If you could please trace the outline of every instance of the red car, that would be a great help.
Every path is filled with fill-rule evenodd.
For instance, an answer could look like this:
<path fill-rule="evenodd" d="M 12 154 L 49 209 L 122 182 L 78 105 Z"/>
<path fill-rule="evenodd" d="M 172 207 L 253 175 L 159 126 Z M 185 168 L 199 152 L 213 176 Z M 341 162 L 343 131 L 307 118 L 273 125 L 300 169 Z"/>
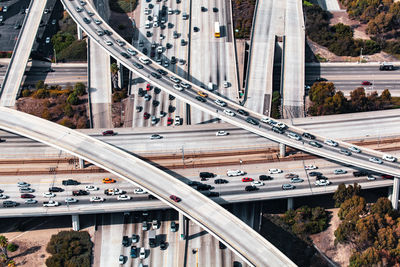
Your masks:
<path fill-rule="evenodd" d="M 383 174 L 380 176 L 384 179 L 394 179 L 394 176 L 385 174 Z"/>
<path fill-rule="evenodd" d="M 175 202 L 179 202 L 182 200 L 180 198 L 174 195 L 170 195 L 170 199 L 171 199 Z"/>
<path fill-rule="evenodd" d="M 364 81 L 360 84 L 365 85 L 372 85 L 372 83 L 368 81 Z"/>
<path fill-rule="evenodd" d="M 171 117 L 168 117 L 167 121 L 167 125 L 172 125 L 173 121 Z"/>
<path fill-rule="evenodd" d="M 144 118 L 147 119 L 151 118 L 150 117 L 150 114 L 146 112 L 144 114 Z"/>
<path fill-rule="evenodd" d="M 151 85 L 148 83 L 146 86 L 146 90 L 148 91 L 151 90 Z"/>
<path fill-rule="evenodd" d="M 112 130 L 107 130 L 101 133 L 103 134 L 101 135 L 106 136 L 111 136 L 115 135 L 114 131 Z"/>
<path fill-rule="evenodd" d="M 242 177 L 242 182 L 250 182 L 255 181 L 253 179 L 248 177 L 244 177 L 243 179 Z"/>
<path fill-rule="evenodd" d="M 21 198 L 33 198 L 36 197 L 32 194 L 21 194 Z"/>

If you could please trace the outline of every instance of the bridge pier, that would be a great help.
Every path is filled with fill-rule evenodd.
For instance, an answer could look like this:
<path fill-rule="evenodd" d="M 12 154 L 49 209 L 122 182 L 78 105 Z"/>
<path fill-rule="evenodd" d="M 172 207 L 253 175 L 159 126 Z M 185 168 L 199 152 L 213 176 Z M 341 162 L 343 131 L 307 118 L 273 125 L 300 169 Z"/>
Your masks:
<path fill-rule="evenodd" d="M 72 215 L 72 227 L 74 231 L 79 231 L 80 229 L 79 219 L 79 215 Z"/>
<path fill-rule="evenodd" d="M 80 26 L 78 24 L 77 26 L 77 30 L 78 40 L 82 40 L 83 38 L 83 32 Z"/>
<path fill-rule="evenodd" d="M 84 169 L 85 168 L 85 164 L 83 159 L 79 158 L 79 167 L 80 169 Z"/>
<path fill-rule="evenodd" d="M 293 198 L 291 197 L 290 196 L 287 200 L 287 210 L 293 210 Z"/>
<path fill-rule="evenodd" d="M 282 143 L 279 144 L 280 157 L 285 157 L 286 155 L 286 145 Z"/>
<path fill-rule="evenodd" d="M 399 196 L 400 184 L 400 178 L 396 177 L 395 176 L 393 183 L 391 198 L 392 199 L 390 199 L 392 203 L 393 209 L 398 209 Z"/>
<path fill-rule="evenodd" d="M 120 62 L 118 60 L 118 66 L 119 70 L 118 77 L 118 86 L 121 90 L 124 86 L 124 80 L 123 73 L 124 65 Z"/>
<path fill-rule="evenodd" d="M 186 220 L 185 216 L 181 213 L 179 213 L 179 222 L 178 220 L 179 228 L 179 235 L 181 240 L 185 240 L 186 238 L 186 226 L 185 224 Z"/>

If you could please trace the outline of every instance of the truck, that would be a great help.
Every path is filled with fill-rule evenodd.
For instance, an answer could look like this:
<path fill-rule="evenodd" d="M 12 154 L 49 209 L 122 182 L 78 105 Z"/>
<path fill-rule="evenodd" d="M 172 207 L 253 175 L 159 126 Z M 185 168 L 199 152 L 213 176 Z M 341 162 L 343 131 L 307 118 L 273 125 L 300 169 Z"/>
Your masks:
<path fill-rule="evenodd" d="M 219 22 L 215 22 L 215 37 L 218 38 L 220 37 L 220 26 Z"/>
<path fill-rule="evenodd" d="M 149 244 L 151 248 L 154 248 L 156 245 L 156 232 L 155 230 L 151 230 L 149 233 Z"/>
<path fill-rule="evenodd" d="M 380 65 L 379 70 L 383 71 L 381 70 L 393 70 L 394 68 L 393 64 L 385 62 L 384 62 Z"/>

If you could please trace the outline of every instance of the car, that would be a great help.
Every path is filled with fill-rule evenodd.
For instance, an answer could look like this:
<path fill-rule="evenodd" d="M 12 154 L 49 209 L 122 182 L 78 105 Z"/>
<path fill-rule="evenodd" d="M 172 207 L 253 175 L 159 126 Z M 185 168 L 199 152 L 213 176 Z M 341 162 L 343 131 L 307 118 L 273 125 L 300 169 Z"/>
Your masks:
<path fill-rule="evenodd" d="M 382 156 L 382 159 L 390 162 L 393 162 L 398 161 L 396 160 L 398 159 L 393 156 L 386 154 Z"/>
<path fill-rule="evenodd" d="M 175 195 L 170 195 L 170 199 L 174 201 L 175 202 L 179 202 L 182 200 L 180 198 Z"/>
<path fill-rule="evenodd" d="M 247 117 L 246 120 L 247 123 L 254 125 L 259 125 L 259 123 L 257 119 L 251 117 Z"/>
<path fill-rule="evenodd" d="M 301 138 L 298 134 L 291 132 L 290 131 L 287 135 L 289 138 L 299 141 L 301 140 Z"/>
<path fill-rule="evenodd" d="M 254 181 L 250 184 L 253 186 L 262 186 L 265 184 L 263 182 L 259 181 Z"/>
<path fill-rule="evenodd" d="M 102 183 L 114 183 L 117 181 L 115 179 L 109 178 L 103 178 L 102 181 Z"/>
<path fill-rule="evenodd" d="M 153 134 L 153 136 L 152 134 L 150 138 L 151 140 L 156 139 L 162 139 L 163 137 L 161 135 L 157 134 Z"/>
<path fill-rule="evenodd" d="M 131 246 L 130 253 L 130 257 L 133 258 L 137 258 L 137 247 L 135 246 Z"/>
<path fill-rule="evenodd" d="M 310 141 L 309 144 L 310 145 L 314 147 L 321 148 L 323 145 L 318 142 L 314 141 Z"/>
<path fill-rule="evenodd" d="M 169 126 L 173 124 L 173 119 L 170 117 L 168 117 L 167 122 L 168 127 Z"/>
<path fill-rule="evenodd" d="M 89 193 L 88 191 L 82 190 L 74 190 L 73 192 L 72 190 L 72 195 L 75 196 L 88 195 Z"/>
<path fill-rule="evenodd" d="M 28 199 L 34 198 L 36 197 L 32 194 L 25 193 L 27 194 L 21 194 L 21 195 L 20 197 L 24 199 L 25 198 L 30 198 Z M 5 199 L 3 198 L 7 198 L 8 197 L 2 194 L 0 194 L 1 197 L 0 198 Z"/>
<path fill-rule="evenodd" d="M 233 111 L 225 109 L 223 111 L 224 115 L 225 114 L 232 117 L 236 115 Z"/>
<path fill-rule="evenodd" d="M 169 76 L 169 79 L 174 82 L 176 83 L 180 83 L 182 81 L 180 79 L 174 76 Z"/>
<path fill-rule="evenodd" d="M 19 203 L 14 201 L 9 201 L 9 200 L 7 201 L 3 201 L 3 207 L 17 207 L 15 206 L 19 205 Z"/>
<path fill-rule="evenodd" d="M 151 61 L 147 58 L 142 56 L 140 58 L 139 56 L 139 61 L 144 64 L 149 64 L 150 62 Z M 145 55 L 147 53 L 147 49 L 146 48 L 146 52 Z"/>
<path fill-rule="evenodd" d="M 147 194 L 147 191 L 144 190 L 140 188 L 136 188 L 135 190 L 134 188 L 134 193 L 137 194 Z"/>
<path fill-rule="evenodd" d="M 272 119 L 268 117 L 263 117 L 262 119 L 261 117 L 261 122 L 269 124 L 270 121 L 272 121 Z"/>
<path fill-rule="evenodd" d="M 94 21 L 96 25 L 99 25 L 103 22 L 98 19 L 94 19 L 93 21 Z"/>
<path fill-rule="evenodd" d="M 227 106 L 226 102 L 222 101 L 218 99 L 217 98 L 214 102 L 219 106 L 223 107 Z"/>
<path fill-rule="evenodd" d="M 151 121 L 152 125 L 154 125 L 158 122 L 158 118 L 155 118 L 157 117 L 153 115 Z M 153 106 L 157 106 L 154 104 L 154 99 L 153 102 Z"/>
<path fill-rule="evenodd" d="M 279 128 L 274 126 L 274 128 L 273 126 L 271 130 L 274 132 L 279 133 L 277 134 L 282 134 L 285 132 L 283 130 Z"/>
<path fill-rule="evenodd" d="M 148 229 L 148 225 L 147 221 L 143 220 L 145 221 L 142 221 L 142 229 L 143 231 L 147 231 Z"/>
<path fill-rule="evenodd" d="M 216 134 L 216 136 L 225 136 L 229 135 L 229 132 L 223 131 L 217 131 Z"/>
<path fill-rule="evenodd" d="M 37 200 L 33 199 L 26 199 L 24 203 L 27 204 L 36 204 L 37 202 Z"/>
<path fill-rule="evenodd" d="M 124 46 L 125 44 L 125 42 L 119 39 L 116 39 L 115 42 L 120 46 Z"/>
<path fill-rule="evenodd" d="M 355 171 L 354 173 L 353 171 L 353 176 L 356 177 L 366 176 L 370 174 L 366 171 Z"/>
<path fill-rule="evenodd" d="M 317 186 L 326 186 L 331 184 L 332 183 L 328 180 L 321 179 L 321 180 L 314 181 L 316 182 L 314 184 Z"/>
<path fill-rule="evenodd" d="M 76 6 L 78 7 L 75 8 L 77 12 L 82 12 L 84 9 L 80 7 Z"/>
<path fill-rule="evenodd" d="M 175 119 L 175 124 L 174 122 L 175 126 L 177 126 L 181 125 L 181 120 L 180 116 L 177 116 L 176 114 Z"/>
<path fill-rule="evenodd" d="M 98 196 L 94 196 L 90 198 L 90 202 L 104 202 L 104 198 Z"/>
<path fill-rule="evenodd" d="M 113 130 L 105 130 L 107 131 L 103 131 L 102 134 L 104 136 L 112 136 L 116 134 Z"/>
<path fill-rule="evenodd" d="M 199 175 L 200 178 L 214 178 L 215 176 L 215 174 L 210 172 L 200 172 Z"/>
<path fill-rule="evenodd" d="M 202 6 L 201 7 L 201 12 L 207 12 L 208 9 L 206 7 Z"/>
<path fill-rule="evenodd" d="M 208 101 L 204 98 L 200 96 L 196 96 L 196 100 L 201 102 L 204 103 Z"/>
<path fill-rule="evenodd" d="M 54 197 L 57 195 L 52 192 L 45 192 L 41 195 L 43 195 L 43 197 L 49 198 Z"/>
<path fill-rule="evenodd" d="M 154 230 L 158 229 L 159 225 L 159 224 L 158 220 L 153 220 L 152 223 L 152 229 Z"/>
<path fill-rule="evenodd" d="M 212 186 L 208 184 L 203 184 L 201 183 L 197 185 L 196 188 L 198 191 L 203 191 L 212 189 Z"/>
<path fill-rule="evenodd" d="M 85 17 L 84 16 L 83 21 L 87 24 L 88 24 L 92 21 L 91 20 Z"/>
<path fill-rule="evenodd" d="M 378 158 L 374 157 L 370 157 L 369 160 L 371 162 L 378 164 L 383 164 L 383 161 Z"/>
<path fill-rule="evenodd" d="M 260 175 L 259 178 L 260 181 L 270 180 L 274 180 L 272 179 L 274 178 L 268 175 Z"/>
<path fill-rule="evenodd" d="M 96 30 L 96 31 L 98 35 L 98 36 L 102 36 L 106 33 L 102 30 Z"/>
<path fill-rule="evenodd" d="M 268 172 L 270 174 L 276 174 L 284 172 L 280 169 L 272 168 L 273 169 L 269 169 Z"/>
<path fill-rule="evenodd" d="M 324 143 L 331 146 L 336 147 L 338 146 L 338 143 L 337 142 L 330 139 L 328 139 L 324 141 Z"/>
<path fill-rule="evenodd" d="M 135 234 L 132 234 L 131 241 L 133 243 L 137 243 L 139 240 L 139 235 Z"/>
<path fill-rule="evenodd" d="M 151 72 L 151 76 L 152 76 L 157 79 L 160 79 L 162 76 L 159 74 L 155 72 Z"/>
<path fill-rule="evenodd" d="M 370 175 L 367 176 L 367 180 L 369 181 L 373 181 L 376 180 L 376 176 L 375 178 L 374 176 L 370 174 Z"/>
<path fill-rule="evenodd" d="M 255 186 L 251 185 L 250 186 L 246 186 L 245 189 L 245 191 L 255 191 L 259 189 Z"/>
<path fill-rule="evenodd" d="M 19 187 L 19 192 L 22 193 L 33 193 L 35 190 L 31 188 L 27 187 L 21 187 L 20 189 Z"/>
<path fill-rule="evenodd" d="M 302 134 L 303 137 L 314 140 L 315 138 L 315 136 L 309 133 L 305 132 Z"/>
<path fill-rule="evenodd" d="M 149 119 L 151 115 L 149 113 L 145 112 L 143 115 L 144 119 Z"/>
<path fill-rule="evenodd" d="M 208 94 L 201 91 L 197 91 L 197 94 L 200 96 L 205 98 L 208 97 Z"/>
<path fill-rule="evenodd" d="M 198 181 L 191 181 L 187 184 L 190 186 L 197 186 L 202 183 Z"/>
<path fill-rule="evenodd" d="M 176 64 L 177 60 L 175 56 L 172 56 L 171 59 L 170 63 L 172 64 Z M 166 48 L 168 49 L 169 45 L 168 47 L 168 43 L 167 42 Z M 172 45 L 171 46 L 172 48 Z"/>
<path fill-rule="evenodd" d="M 341 149 L 338 151 L 342 154 L 346 155 L 347 156 L 351 156 L 352 153 L 349 151 L 345 149 Z"/>
<path fill-rule="evenodd" d="M 141 259 L 145 259 L 146 257 L 146 255 L 145 248 L 143 247 L 140 248 L 139 258 Z"/>
<path fill-rule="evenodd" d="M 250 114 L 248 112 L 242 109 L 238 109 L 237 112 L 239 114 L 244 116 L 248 116 Z"/>
<path fill-rule="evenodd" d="M 108 40 L 104 40 L 105 44 L 109 46 L 112 46 L 113 45 L 112 41 Z"/>
<path fill-rule="evenodd" d="M 296 188 L 294 185 L 290 184 L 283 184 L 282 187 L 283 190 L 291 190 Z"/>
<path fill-rule="evenodd" d="M 134 62 L 132 63 L 136 68 L 141 69 L 143 69 L 143 65 L 142 65 L 138 63 Z"/>
<path fill-rule="evenodd" d="M 193 26 L 193 31 L 195 32 L 199 32 L 200 29 L 199 28 L 195 26 L 194 28 Z"/>
<path fill-rule="evenodd" d="M 255 180 L 253 178 L 245 177 L 243 179 L 242 177 L 242 182 L 252 182 Z"/>
<path fill-rule="evenodd" d="M 173 87 L 175 90 L 182 91 L 185 89 L 178 84 L 174 84 Z"/>
<path fill-rule="evenodd" d="M 317 82 L 324 82 L 329 81 L 325 78 L 322 77 L 318 77 L 314 80 Z"/>
<path fill-rule="evenodd" d="M 381 174 L 381 177 L 384 179 L 394 179 L 394 176 L 385 174 Z"/>
<path fill-rule="evenodd" d="M 43 207 L 55 207 L 60 205 L 59 202 L 52 200 L 48 200 L 50 201 L 43 202 Z"/>
<path fill-rule="evenodd" d="M 334 172 L 335 175 L 344 174 L 348 173 L 347 172 L 346 170 L 340 169 L 335 169 Z"/>
<path fill-rule="evenodd" d="M 95 191 L 100 190 L 98 189 L 100 188 L 93 185 L 86 185 L 85 188 L 86 191 Z"/>
<path fill-rule="evenodd" d="M 64 186 L 69 185 L 77 185 L 81 184 L 77 181 L 72 179 L 67 179 L 69 180 L 63 180 L 62 183 Z"/>
<path fill-rule="evenodd" d="M 133 56 L 137 55 L 137 52 L 134 50 L 130 48 L 129 47 L 126 51 L 131 55 Z"/>
<path fill-rule="evenodd" d="M 127 53 L 123 52 L 120 52 L 121 56 L 122 56 L 127 59 L 131 58 L 130 57 Z"/>
<path fill-rule="evenodd" d="M 105 189 L 104 192 L 104 194 L 109 195 L 121 195 L 125 193 L 123 190 L 116 188 L 108 188 L 110 189 Z"/>
<path fill-rule="evenodd" d="M 291 179 L 291 183 L 300 183 L 304 181 L 303 179 L 296 177 L 292 178 Z"/>
<path fill-rule="evenodd" d="M 124 264 L 125 262 L 125 256 L 124 255 L 120 255 L 119 258 L 119 264 Z"/>
<path fill-rule="evenodd" d="M 311 170 L 318 169 L 318 167 L 314 165 L 305 165 L 304 168 L 306 170 Z"/>
<path fill-rule="evenodd" d="M 218 8 L 217 7 L 213 7 L 213 12 L 216 12 L 214 13 L 218 12 Z"/>
<path fill-rule="evenodd" d="M 130 196 L 126 195 L 118 195 L 117 198 L 117 200 L 122 201 L 126 200 L 130 200 L 132 198 Z"/>
<path fill-rule="evenodd" d="M 23 182 L 18 182 L 17 185 L 19 187 L 28 187 L 31 185 L 29 183 Z"/>
<path fill-rule="evenodd" d="M 372 85 L 372 83 L 368 81 L 363 81 L 362 80 L 361 85 Z"/>
<path fill-rule="evenodd" d="M 294 173 L 289 173 L 285 175 L 285 178 L 289 179 L 294 178 L 298 178 L 299 177 L 298 174 Z"/>
<path fill-rule="evenodd" d="M 227 176 L 230 177 L 243 175 L 247 174 L 243 171 L 241 170 L 228 170 L 227 172 Z"/>
<path fill-rule="evenodd" d="M 66 198 L 65 199 L 65 203 L 74 203 L 78 202 L 78 200 L 74 198 L 68 197 Z"/>
<path fill-rule="evenodd" d="M 177 229 L 177 225 L 175 221 L 172 221 L 170 225 L 170 230 L 171 232 L 175 232 L 179 229 Z"/>
<path fill-rule="evenodd" d="M 351 150 L 353 152 L 357 153 L 361 153 L 361 150 L 359 148 L 352 146 L 347 149 Z"/>
<path fill-rule="evenodd" d="M 46 37 L 45 42 L 47 44 L 51 43 L 50 42 L 50 37 Z"/>
<path fill-rule="evenodd" d="M 215 179 L 214 182 L 216 184 L 223 184 L 228 183 L 228 180 L 224 179 L 222 179 L 218 178 L 220 179 Z"/>

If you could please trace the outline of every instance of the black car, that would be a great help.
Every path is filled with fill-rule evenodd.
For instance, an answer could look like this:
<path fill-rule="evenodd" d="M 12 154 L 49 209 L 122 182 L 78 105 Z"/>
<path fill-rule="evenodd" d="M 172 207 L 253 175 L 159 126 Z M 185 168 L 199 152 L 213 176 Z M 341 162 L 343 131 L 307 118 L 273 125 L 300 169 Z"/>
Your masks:
<path fill-rule="evenodd" d="M 250 115 L 249 114 L 248 112 L 242 109 L 238 109 L 237 112 L 238 113 L 241 115 L 246 116 Z"/>
<path fill-rule="evenodd" d="M 193 30 L 195 32 L 199 32 L 200 29 L 198 27 L 194 27 Z"/>
<path fill-rule="evenodd" d="M 89 24 L 91 21 L 87 18 L 83 18 L 83 21 L 87 24 Z"/>
<path fill-rule="evenodd" d="M 156 107 L 161 103 L 157 100 L 153 100 L 152 103 L 153 106 Z"/>
<path fill-rule="evenodd" d="M 306 132 L 302 134 L 303 137 L 314 140 L 315 138 L 315 136 L 309 133 Z"/>
<path fill-rule="evenodd" d="M 246 122 L 248 122 L 250 124 L 255 125 L 259 125 L 259 121 L 256 119 L 251 117 L 247 117 L 249 118 L 246 118 Z"/>
<path fill-rule="evenodd" d="M 226 247 L 223 243 L 219 241 L 219 248 L 222 249 L 226 249 Z"/>
<path fill-rule="evenodd" d="M 146 32 L 146 37 L 151 37 L 152 35 L 153 34 L 149 31 Z"/>
<path fill-rule="evenodd" d="M 172 64 L 176 64 L 176 57 L 174 56 L 172 56 L 170 62 Z"/>
<path fill-rule="evenodd" d="M 168 49 L 172 48 L 172 44 L 171 43 L 167 43 L 166 45 L 166 49 Z M 171 63 L 171 64 L 175 64 L 176 62 L 175 60 L 175 63 Z"/>
<path fill-rule="evenodd" d="M 174 24 L 173 24 L 169 22 L 167 25 L 169 29 L 170 27 L 170 29 L 174 27 Z"/>
<path fill-rule="evenodd" d="M 143 65 L 139 64 L 140 63 L 133 62 L 133 64 L 136 68 L 141 69 L 143 68 Z"/>
<path fill-rule="evenodd" d="M 172 95 L 169 95 L 169 100 L 174 100 L 176 98 Z"/>
<path fill-rule="evenodd" d="M 142 49 L 142 53 L 146 55 L 147 55 L 148 51 L 149 50 L 145 47 Z"/>
<path fill-rule="evenodd" d="M 130 241 L 128 236 L 123 236 L 122 243 L 122 245 L 126 247 L 130 245 Z"/>
<path fill-rule="evenodd" d="M 356 177 L 367 176 L 369 173 L 365 171 L 355 171 L 354 173 L 353 171 L 353 176 Z"/>
<path fill-rule="evenodd" d="M 77 181 L 72 179 L 67 179 L 69 180 L 63 180 L 62 183 L 64 185 L 77 185 L 81 184 Z"/>
<path fill-rule="evenodd" d="M 127 59 L 131 58 L 130 57 L 127 53 L 123 52 L 119 53 L 122 54 L 120 55 Z"/>
<path fill-rule="evenodd" d="M 166 250 L 167 248 L 167 243 L 164 241 L 163 240 L 160 244 L 160 249 L 162 250 Z"/>
<path fill-rule="evenodd" d="M 144 88 L 139 88 L 138 93 L 139 96 L 142 97 L 147 93 L 142 89 Z"/>
<path fill-rule="evenodd" d="M 112 34 L 113 33 L 107 30 L 104 30 L 104 31 L 106 35 L 111 36 Z"/>
<path fill-rule="evenodd" d="M 212 192 L 208 192 L 206 195 L 209 197 L 219 197 L 220 194 L 217 192 L 216 192 L 210 191 Z"/>
<path fill-rule="evenodd" d="M 198 184 L 197 186 L 197 190 L 200 191 L 210 190 L 212 187 L 211 185 L 205 184 Z"/>
<path fill-rule="evenodd" d="M 18 203 L 14 201 L 3 201 L 3 207 L 14 207 L 18 205 Z"/>
<path fill-rule="evenodd" d="M 190 186 L 196 186 L 202 183 L 199 182 L 197 181 L 191 181 L 187 184 Z"/>
<path fill-rule="evenodd" d="M 168 110 L 169 113 L 173 113 L 175 111 L 175 107 L 171 105 L 169 105 Z"/>
<path fill-rule="evenodd" d="M 159 79 L 161 78 L 161 75 L 155 72 L 151 72 L 151 74 L 154 78 Z"/>
<path fill-rule="evenodd" d="M 135 246 L 131 246 L 130 254 L 131 258 L 137 258 L 137 247 Z"/>
<path fill-rule="evenodd" d="M 321 146 L 323 145 L 315 141 L 310 141 L 309 143 L 310 145 L 315 147 L 319 148 L 323 147 Z"/>
<path fill-rule="evenodd" d="M 84 190 L 74 190 L 72 193 L 73 196 L 76 196 L 87 195 L 90 193 Z"/>
<path fill-rule="evenodd" d="M 197 100 L 204 103 L 205 101 L 206 103 L 206 99 L 200 96 L 196 96 L 196 100 Z"/>
<path fill-rule="evenodd" d="M 148 196 L 149 199 L 157 199 L 154 195 L 150 194 Z"/>
<path fill-rule="evenodd" d="M 162 75 L 167 75 L 167 72 L 166 71 L 162 69 L 158 69 L 157 72 Z"/>
<path fill-rule="evenodd" d="M 311 172 L 307 175 L 312 176 L 320 176 L 323 174 L 320 172 L 312 171 L 314 172 Z"/>
<path fill-rule="evenodd" d="M 316 78 L 315 82 L 316 81 L 317 82 L 322 82 L 329 81 L 325 78 L 320 77 Z"/>
<path fill-rule="evenodd" d="M 218 179 L 214 180 L 214 183 L 217 184 L 223 184 L 228 183 L 228 181 L 224 179 Z"/>
<path fill-rule="evenodd" d="M 214 7 L 213 8 L 213 12 L 216 12 L 214 13 L 218 12 L 218 8 Z"/>
<path fill-rule="evenodd" d="M 272 179 L 274 178 L 268 175 L 260 175 L 259 178 L 260 181 L 270 180 L 274 180 Z"/>
<path fill-rule="evenodd" d="M 208 172 L 200 172 L 199 175 L 200 178 L 211 178 L 215 177 L 214 173 Z"/>
<path fill-rule="evenodd" d="M 271 130 L 274 132 L 281 134 L 285 133 L 284 132 L 282 129 L 274 126 L 274 128 L 273 126 Z"/>
<path fill-rule="evenodd" d="M 255 186 L 253 186 L 249 185 L 251 186 L 246 186 L 245 189 L 245 191 L 255 191 L 259 189 Z"/>
<path fill-rule="evenodd" d="M 202 12 L 206 12 L 207 10 L 207 8 L 203 6 L 202 5 L 201 10 Z"/>
<path fill-rule="evenodd" d="M 154 88 L 154 93 L 157 94 L 159 94 L 161 91 L 161 89 L 157 87 Z"/>
<path fill-rule="evenodd" d="M 49 190 L 49 192 L 61 192 L 64 190 L 62 188 L 58 187 L 50 187 Z"/>

